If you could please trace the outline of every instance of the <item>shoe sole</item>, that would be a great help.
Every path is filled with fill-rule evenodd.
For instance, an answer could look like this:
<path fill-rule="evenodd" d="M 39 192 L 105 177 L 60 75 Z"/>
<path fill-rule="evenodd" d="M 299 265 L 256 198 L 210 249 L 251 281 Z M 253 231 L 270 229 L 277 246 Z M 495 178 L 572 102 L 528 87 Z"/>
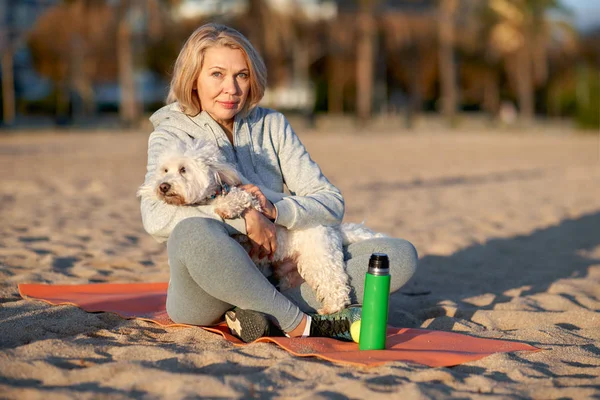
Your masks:
<path fill-rule="evenodd" d="M 226 312 L 225 317 L 226 323 L 232 334 L 246 343 L 252 342 L 265 335 L 268 329 L 268 321 L 265 316 L 257 312 L 245 310 L 240 310 L 236 311 L 230 311 Z"/>

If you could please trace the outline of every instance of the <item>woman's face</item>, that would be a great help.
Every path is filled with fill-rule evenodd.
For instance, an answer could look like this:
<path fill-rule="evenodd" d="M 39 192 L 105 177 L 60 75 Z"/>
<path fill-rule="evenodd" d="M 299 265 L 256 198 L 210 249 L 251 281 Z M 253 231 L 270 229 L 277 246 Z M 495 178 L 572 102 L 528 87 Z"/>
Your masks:
<path fill-rule="evenodd" d="M 234 116 L 243 108 L 246 101 L 250 86 L 249 69 L 242 51 L 228 47 L 212 47 L 205 50 L 203 65 L 196 83 L 197 91 L 201 106 L 216 121 L 224 125 L 232 125 Z"/>

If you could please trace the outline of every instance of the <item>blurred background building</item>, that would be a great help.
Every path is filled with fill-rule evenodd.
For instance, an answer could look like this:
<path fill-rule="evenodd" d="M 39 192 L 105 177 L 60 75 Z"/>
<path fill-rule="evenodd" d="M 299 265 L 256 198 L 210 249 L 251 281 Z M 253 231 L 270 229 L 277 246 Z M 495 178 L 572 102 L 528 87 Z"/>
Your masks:
<path fill-rule="evenodd" d="M 408 127 L 416 116 L 426 113 L 441 115 L 450 126 L 469 116 L 484 116 L 492 123 L 530 123 L 545 118 L 569 118 L 582 127 L 600 127 L 600 3 L 596 0 L 143 0 L 0 0 L 1 103 L 3 126 L 89 124 L 109 121 L 132 127 L 165 102 L 172 65 L 186 37 L 201 24 L 211 21 L 226 23 L 243 32 L 261 52 L 269 70 L 269 86 L 262 105 L 305 115 L 352 115 L 362 122 L 381 115 L 402 115 Z"/>

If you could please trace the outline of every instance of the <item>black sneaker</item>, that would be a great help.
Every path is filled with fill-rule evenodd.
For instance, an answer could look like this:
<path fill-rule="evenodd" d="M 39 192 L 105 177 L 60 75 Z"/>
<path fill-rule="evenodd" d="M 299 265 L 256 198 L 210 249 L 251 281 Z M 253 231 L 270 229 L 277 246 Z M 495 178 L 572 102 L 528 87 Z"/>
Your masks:
<path fill-rule="evenodd" d="M 361 319 L 361 314 L 362 308 L 358 305 L 350 306 L 336 313 L 327 315 L 311 314 L 312 324 L 311 322 L 310 336 L 327 337 L 348 341 L 352 341 L 350 330 L 351 324 Z"/>
<path fill-rule="evenodd" d="M 263 336 L 284 336 L 283 332 L 274 324 L 270 321 L 266 315 L 257 311 L 240 309 L 236 307 L 232 310 L 226 312 L 225 315 L 226 324 L 233 335 L 237 337 L 246 343 L 252 342 Z"/>

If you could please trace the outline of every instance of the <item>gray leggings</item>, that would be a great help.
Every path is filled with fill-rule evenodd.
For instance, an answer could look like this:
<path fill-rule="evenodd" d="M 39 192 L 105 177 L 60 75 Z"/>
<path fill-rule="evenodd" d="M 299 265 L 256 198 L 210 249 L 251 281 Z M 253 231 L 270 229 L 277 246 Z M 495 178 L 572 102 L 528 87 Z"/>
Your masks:
<path fill-rule="evenodd" d="M 262 312 L 271 316 L 284 331 L 289 332 L 299 325 L 305 313 L 315 312 L 320 306 L 311 288 L 305 282 L 299 287 L 279 292 L 255 266 L 245 251 L 228 233 L 223 223 L 216 220 L 198 217 L 186 219 L 177 224 L 167 242 L 170 276 L 166 308 L 173 322 L 200 325 L 209 325 L 218 322 L 226 311 L 234 306 Z M 411 243 L 401 239 L 379 238 L 349 245 L 344 250 L 350 282 L 352 303 L 358 303 L 362 300 L 365 275 L 370 255 L 374 252 L 387 253 L 390 259 L 391 291 L 396 291 L 408 281 L 414 273 L 417 265 L 417 252 Z"/>

